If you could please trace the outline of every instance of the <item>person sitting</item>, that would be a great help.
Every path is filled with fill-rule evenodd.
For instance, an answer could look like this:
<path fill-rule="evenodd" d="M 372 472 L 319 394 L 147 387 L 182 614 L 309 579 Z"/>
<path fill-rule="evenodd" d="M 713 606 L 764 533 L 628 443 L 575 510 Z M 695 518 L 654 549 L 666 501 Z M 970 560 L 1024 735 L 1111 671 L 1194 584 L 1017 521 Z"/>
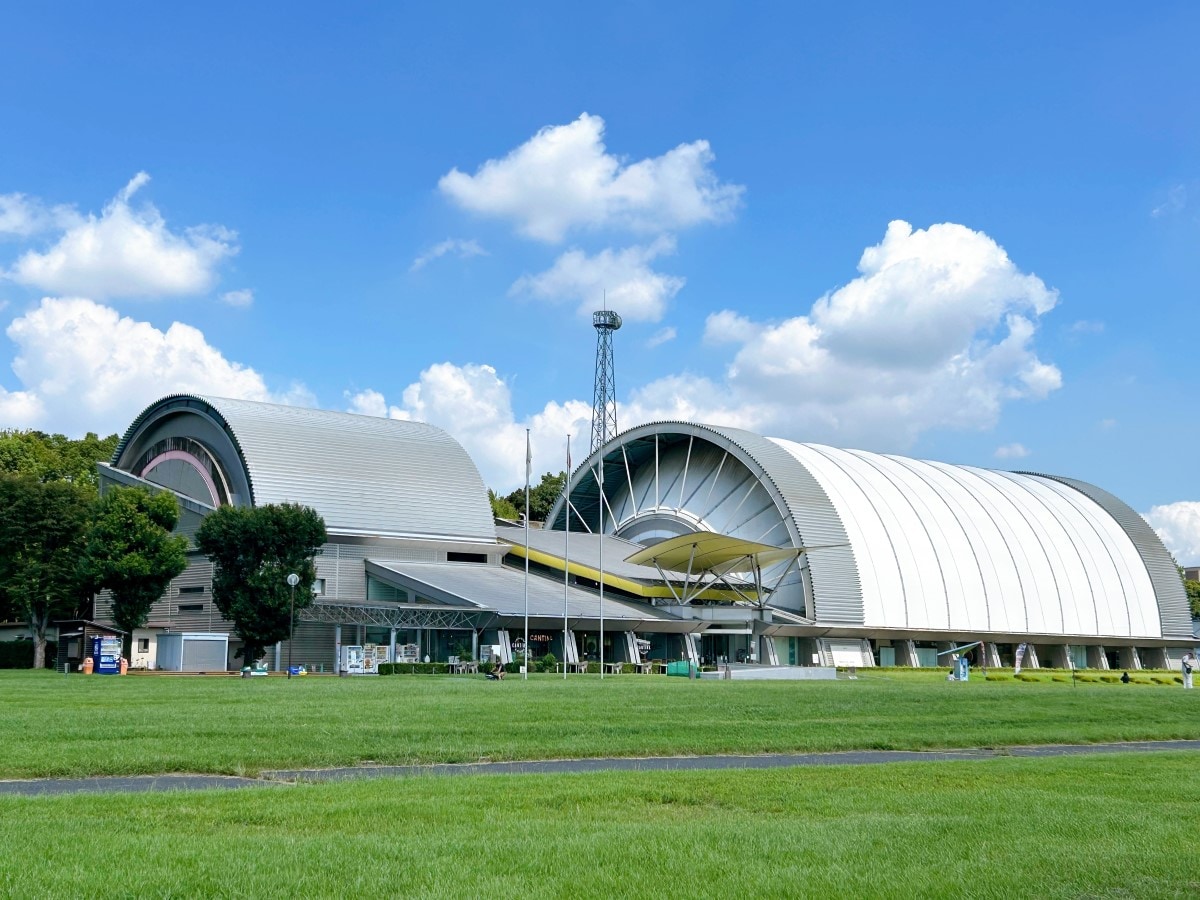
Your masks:
<path fill-rule="evenodd" d="M 492 670 L 487 677 L 492 680 L 503 680 L 505 673 L 503 665 L 498 658 L 495 662 Z"/>
<path fill-rule="evenodd" d="M 1122 683 L 1126 684 L 1130 683 L 1132 679 L 1130 677 L 1128 671 L 1124 671 L 1120 679 Z"/>

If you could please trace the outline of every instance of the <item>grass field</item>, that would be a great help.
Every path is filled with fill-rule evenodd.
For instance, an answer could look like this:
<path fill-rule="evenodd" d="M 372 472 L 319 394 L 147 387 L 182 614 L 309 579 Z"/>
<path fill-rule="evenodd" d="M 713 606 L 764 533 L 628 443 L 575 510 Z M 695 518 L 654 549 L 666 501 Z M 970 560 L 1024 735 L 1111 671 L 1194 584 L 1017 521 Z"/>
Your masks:
<path fill-rule="evenodd" d="M 1200 893 L 1195 823 L 1200 784 L 1195 755 L 1174 753 L 736 772 L 606 773 L 602 775 L 429 777 L 182 794 L 0 799 L 0 895 L 8 897 L 107 895 L 157 897 L 407 896 L 422 897 L 1040 897 L 1194 897 Z"/>
<path fill-rule="evenodd" d="M 509 679 L 497 684 L 479 677 L 407 676 L 349 679 L 328 678 L 260 679 L 64 676 L 46 672 L 0 672 L 0 778 L 182 772 L 253 774 L 263 769 L 351 765 L 362 762 L 397 763 L 579 757 L 958 747 L 1160 739 L 1200 738 L 1200 694 L 1176 686 L 970 680 L 967 684 L 946 683 L 943 672 L 887 671 L 835 682 L 725 682 L 642 676 Z"/>

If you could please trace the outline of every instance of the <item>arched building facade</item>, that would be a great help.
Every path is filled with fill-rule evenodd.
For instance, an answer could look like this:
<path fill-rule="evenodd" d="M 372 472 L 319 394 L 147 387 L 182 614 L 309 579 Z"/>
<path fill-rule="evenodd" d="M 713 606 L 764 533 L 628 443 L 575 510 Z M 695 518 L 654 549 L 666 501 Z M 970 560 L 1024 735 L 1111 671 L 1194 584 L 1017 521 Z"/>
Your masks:
<path fill-rule="evenodd" d="M 531 650 L 581 669 L 590 661 L 637 663 L 642 658 L 807 665 L 939 665 L 954 646 L 977 642 L 976 661 L 1011 665 L 1022 644 L 1026 666 L 1169 666 L 1194 645 L 1186 595 L 1172 559 L 1148 525 L 1122 501 L 1093 485 L 1057 476 L 981 469 L 767 438 L 747 431 L 682 422 L 649 423 L 619 434 L 581 464 L 541 530 L 493 520 L 483 479 L 466 451 L 446 432 L 426 424 L 271 404 L 181 394 L 165 397 L 147 407 L 127 429 L 110 464 L 100 466 L 101 486 L 130 485 L 174 492 L 182 507 L 178 531 L 190 537 L 217 506 L 295 502 L 321 513 L 330 538 L 318 559 L 313 604 L 303 612 L 291 648 L 284 642 L 267 655 L 275 667 L 288 658 L 319 671 L 343 668 L 345 647 L 372 647 L 383 658 L 513 657 L 528 621 Z M 187 571 L 174 581 L 134 640 L 133 665 L 154 666 L 161 634 L 229 635 L 228 644 L 199 641 L 192 667 L 238 667 L 236 634 L 213 605 L 211 564 L 193 549 Z M 94 610 L 97 622 L 111 619 L 104 594 Z"/>
<path fill-rule="evenodd" d="M 983 660 L 995 664 L 1025 642 L 1032 664 L 1067 664 L 1102 666 L 1165 665 L 1192 642 L 1191 620 L 1182 583 L 1170 554 L 1140 516 L 1109 492 L 1077 480 L 1028 472 L 1004 472 L 767 438 L 741 429 L 662 421 L 628 430 L 591 456 L 571 475 L 571 529 L 603 531 L 644 545 L 687 534 L 709 532 L 782 548 L 808 548 L 796 561 L 782 560 L 764 568 L 762 583 L 773 588 L 751 623 L 758 634 L 791 640 L 789 656 L 861 664 L 877 661 L 931 664 L 940 650 L 962 641 L 983 641 Z M 565 498 L 552 509 L 548 528 L 568 528 Z"/>

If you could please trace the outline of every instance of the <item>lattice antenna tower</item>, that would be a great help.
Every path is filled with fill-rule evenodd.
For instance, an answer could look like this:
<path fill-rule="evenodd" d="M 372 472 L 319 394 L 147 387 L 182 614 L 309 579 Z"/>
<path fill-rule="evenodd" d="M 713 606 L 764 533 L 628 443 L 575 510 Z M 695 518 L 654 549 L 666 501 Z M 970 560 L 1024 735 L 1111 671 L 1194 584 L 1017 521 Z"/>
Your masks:
<path fill-rule="evenodd" d="M 617 433 L 617 418 L 613 348 L 613 333 L 621 327 L 623 319 L 615 312 L 605 309 L 593 313 L 593 324 L 597 332 L 591 451 L 595 451 Z"/>

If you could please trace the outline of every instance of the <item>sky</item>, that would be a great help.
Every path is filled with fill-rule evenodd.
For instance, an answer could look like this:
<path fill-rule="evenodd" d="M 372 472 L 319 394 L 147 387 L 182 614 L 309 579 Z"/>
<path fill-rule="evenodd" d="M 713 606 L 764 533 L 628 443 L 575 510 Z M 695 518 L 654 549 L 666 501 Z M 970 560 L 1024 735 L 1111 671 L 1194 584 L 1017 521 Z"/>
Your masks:
<path fill-rule="evenodd" d="M 571 433 L 577 464 L 589 439 L 596 336 L 589 315 L 606 304 L 625 321 L 614 337 L 619 426 L 671 418 L 742 427 L 773 436 L 986 467 L 1062 474 L 1099 484 L 1144 514 L 1183 564 L 1200 564 L 1199 416 L 1194 409 L 1200 278 L 1200 7 L 1193 3 L 611 4 L 579 11 L 559 4 L 117 4 L 8 4 L 0 24 L 0 427 L 79 434 L 120 432 L 153 399 L 178 390 L 423 420 L 445 428 L 471 452 L 487 484 L 505 493 L 523 483 L 526 428 L 532 435 L 534 472 L 562 470 Z"/>

